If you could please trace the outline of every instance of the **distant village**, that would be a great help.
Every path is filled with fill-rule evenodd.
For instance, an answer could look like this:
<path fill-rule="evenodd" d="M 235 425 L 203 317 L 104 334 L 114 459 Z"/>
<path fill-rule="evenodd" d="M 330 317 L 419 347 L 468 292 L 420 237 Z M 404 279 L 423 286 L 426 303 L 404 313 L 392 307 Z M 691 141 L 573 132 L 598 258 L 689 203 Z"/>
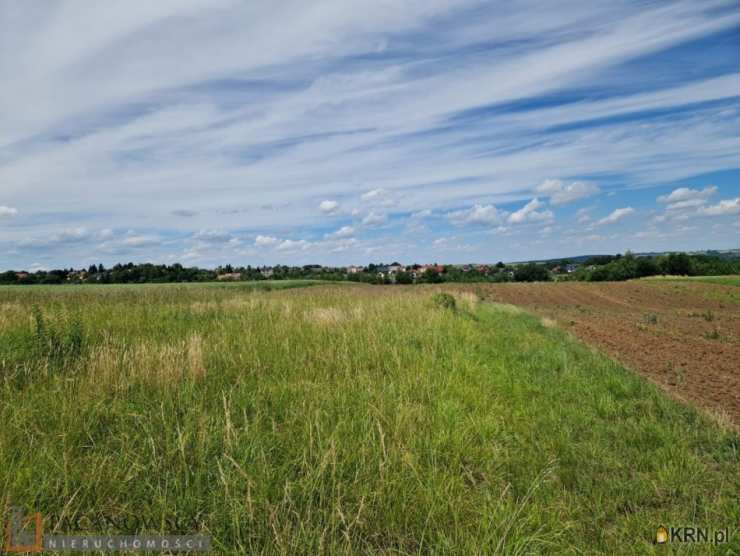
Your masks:
<path fill-rule="evenodd" d="M 740 273 L 740 250 L 687 253 L 655 253 L 582 256 L 578 257 L 532 262 L 481 264 L 430 264 L 372 263 L 365 266 L 326 266 L 315 264 L 296 266 L 279 265 L 269 266 L 240 266 L 226 265 L 211 269 L 184 266 L 178 263 L 167 265 L 126 263 L 106 267 L 102 264 L 94 264 L 82 269 L 26 270 L 0 272 L 0 285 L 144 283 L 210 282 L 228 282 L 274 280 L 303 280 L 348 281 L 375 284 L 400 284 L 462 282 L 522 282 L 576 280 L 585 281 L 617 281 L 656 275 L 723 275 Z"/>
<path fill-rule="evenodd" d="M 92 265 L 86 269 L 65 269 L 46 271 L 8 271 L 0 274 L 0 284 L 123 283 L 219 281 L 225 282 L 296 279 L 315 279 L 335 281 L 350 281 L 377 284 L 401 284 L 482 281 L 509 281 L 526 279 L 525 273 L 533 274 L 531 279 L 547 280 L 554 275 L 566 275 L 575 271 L 579 264 L 569 263 L 543 265 L 505 264 L 501 262 L 493 264 L 464 264 L 460 265 L 426 264 L 405 265 L 397 262 L 389 264 L 369 264 L 365 266 L 352 265 L 344 267 L 326 266 L 315 264 L 296 266 L 277 265 L 273 266 L 254 266 L 239 267 L 230 265 L 220 266 L 213 270 L 194 267 L 184 267 L 180 264 L 168 265 L 140 264 L 118 264 L 108 268 L 103 265 Z"/>
<path fill-rule="evenodd" d="M 420 264 L 405 265 L 395 262 L 391 264 L 370 264 L 366 266 L 326 267 L 319 265 L 306 265 L 300 269 L 318 275 L 343 275 L 347 280 L 386 283 L 407 283 L 453 281 L 467 281 L 461 278 L 481 279 L 485 277 L 492 278 L 497 277 L 502 281 L 514 280 L 518 269 L 524 264 L 505 264 L 501 262 L 494 264 L 464 264 L 460 265 Z M 555 275 L 569 274 L 578 270 L 579 264 L 566 262 L 561 264 L 541 265 L 544 270 Z M 285 267 L 266 267 L 258 268 L 261 276 L 266 279 L 273 279 L 277 272 L 283 275 Z M 244 279 L 244 272 L 232 272 L 217 273 L 217 279 L 223 281 Z"/>

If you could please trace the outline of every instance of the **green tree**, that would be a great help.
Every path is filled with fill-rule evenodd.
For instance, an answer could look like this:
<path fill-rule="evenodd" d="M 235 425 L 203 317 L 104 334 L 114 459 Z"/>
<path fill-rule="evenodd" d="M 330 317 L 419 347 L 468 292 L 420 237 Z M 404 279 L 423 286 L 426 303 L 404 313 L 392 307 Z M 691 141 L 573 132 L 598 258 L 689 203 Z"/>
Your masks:
<path fill-rule="evenodd" d="M 692 275 L 694 272 L 691 257 L 685 253 L 671 253 L 666 256 L 660 258 L 658 263 L 661 271 L 661 273 L 669 275 Z"/>
<path fill-rule="evenodd" d="M 412 284 L 413 282 L 413 278 L 411 274 L 407 272 L 399 272 L 396 276 L 396 283 L 401 284 Z"/>
<path fill-rule="evenodd" d="M 529 264 L 517 266 L 514 272 L 514 280 L 520 282 L 550 281 L 551 277 L 549 272 L 545 266 L 532 263 L 527 263 Z"/>

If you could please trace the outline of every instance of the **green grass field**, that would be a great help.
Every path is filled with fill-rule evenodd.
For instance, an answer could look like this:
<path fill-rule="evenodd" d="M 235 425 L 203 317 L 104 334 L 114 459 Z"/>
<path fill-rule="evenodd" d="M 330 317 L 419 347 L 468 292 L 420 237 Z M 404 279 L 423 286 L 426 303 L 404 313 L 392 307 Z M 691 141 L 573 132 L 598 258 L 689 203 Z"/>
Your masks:
<path fill-rule="evenodd" d="M 313 554 L 317 553 L 594 554 L 664 554 L 669 549 L 651 544 L 658 525 L 734 527 L 740 524 L 738 434 L 665 397 L 655 387 L 550 325 L 511 307 L 480 303 L 472 294 L 457 294 L 457 309 L 443 308 L 433 300 L 433 288 L 322 287 L 269 292 L 232 285 L 0 288 L 0 490 L 3 507 L 18 505 L 45 513 L 72 515 L 147 516 L 160 524 L 173 515 L 201 523 L 201 532 L 212 535 L 217 553 Z M 694 546 L 694 553 L 740 550 L 740 535 L 735 531 L 732 547 Z"/>
<path fill-rule="evenodd" d="M 729 275 L 727 276 L 655 276 L 647 278 L 643 278 L 643 280 L 658 281 L 681 281 L 700 282 L 733 286 L 740 286 L 740 275 Z"/>
<path fill-rule="evenodd" d="M 301 288 L 319 285 L 346 285 L 350 283 L 321 280 L 296 279 L 294 280 L 227 281 L 171 283 L 117 284 L 83 284 L 45 285 L 0 285 L 0 294 L 15 291 L 20 287 L 27 293 L 39 294 L 43 296 L 53 293 L 55 298 L 62 294 L 76 294 L 82 292 L 88 293 L 95 292 L 107 292 L 118 289 L 133 291 L 143 291 L 147 289 L 166 290 L 172 288 L 181 293 L 186 288 L 194 288 L 200 290 L 205 288 L 228 289 L 236 289 L 242 291 L 266 291 Z"/>

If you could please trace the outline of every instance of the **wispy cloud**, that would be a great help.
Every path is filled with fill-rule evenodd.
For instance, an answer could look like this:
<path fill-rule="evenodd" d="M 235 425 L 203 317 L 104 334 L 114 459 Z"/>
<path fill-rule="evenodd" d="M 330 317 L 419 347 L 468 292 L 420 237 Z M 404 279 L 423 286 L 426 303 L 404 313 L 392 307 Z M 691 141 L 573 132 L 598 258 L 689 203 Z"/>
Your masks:
<path fill-rule="evenodd" d="M 387 215 L 381 212 L 371 211 L 362 219 L 362 223 L 364 226 L 373 227 L 381 225 L 387 222 Z"/>
<path fill-rule="evenodd" d="M 276 248 L 278 251 L 291 252 L 301 250 L 305 250 L 310 248 L 311 244 L 305 240 L 294 240 L 286 239 L 278 244 Z"/>
<path fill-rule="evenodd" d="M 554 213 L 549 210 L 538 210 L 545 205 L 538 198 L 534 198 L 520 209 L 514 212 L 508 216 L 508 223 L 522 223 L 530 221 L 533 222 L 549 220 L 554 219 Z"/>
<path fill-rule="evenodd" d="M 567 183 L 560 180 L 552 179 L 548 179 L 541 184 L 536 188 L 536 192 L 549 197 L 552 204 L 557 205 L 567 204 L 580 199 L 598 194 L 600 190 L 595 184 L 581 181 L 575 181 Z"/>
<path fill-rule="evenodd" d="M 343 226 L 332 233 L 327 235 L 326 237 L 331 238 L 348 238 L 353 236 L 356 232 L 354 226 Z"/>
<path fill-rule="evenodd" d="M 740 27 L 740 11 L 733 2 L 676 2 L 657 5 L 526 2 L 495 5 L 474 0 L 399 1 L 383 11 L 370 1 L 289 2 L 281 6 L 225 0 L 133 1 L 120 4 L 67 4 L 55 11 L 32 3 L 0 4 L 0 130 L 1 248 L 11 249 L 27 238 L 52 238 L 69 228 L 136 230 L 132 237 L 159 238 L 148 244 L 152 258 L 187 253 L 193 261 L 210 261 L 209 257 L 278 257 L 280 252 L 342 260 L 328 254 L 381 247 L 431 256 L 432 225 L 469 226 L 469 235 L 507 223 L 512 234 L 527 234 L 527 223 L 548 221 L 575 210 L 587 196 L 605 212 L 633 202 L 618 195 L 628 189 L 667 185 L 702 174 L 740 168 L 740 65 L 720 37 Z M 660 201 L 672 213 L 722 217 L 728 209 L 708 204 L 714 191 L 703 183 L 698 196 Z M 46 251 L 49 259 L 85 258 L 80 239 Z M 327 221 L 337 230 L 352 226 L 357 243 L 330 244 Z M 105 241 L 117 254 L 136 247 L 118 234 Z M 424 210 L 430 226 L 408 226 L 408 215 Z M 201 230 L 225 230 L 225 241 L 194 236 Z M 21 249 L 13 262 L 37 262 L 41 246 L 31 255 Z M 475 255 L 498 255 L 503 246 L 489 246 Z M 400 241 L 383 240 L 381 234 L 408 234 Z M 738 194 L 725 184 L 723 202 Z M 269 246 L 256 241 L 259 237 L 275 239 Z M 474 244 L 472 235 L 458 244 Z"/>
<path fill-rule="evenodd" d="M 635 210 L 631 207 L 625 207 L 623 208 L 618 208 L 613 211 L 607 216 L 597 221 L 596 225 L 603 225 L 614 224 L 635 213 Z"/>

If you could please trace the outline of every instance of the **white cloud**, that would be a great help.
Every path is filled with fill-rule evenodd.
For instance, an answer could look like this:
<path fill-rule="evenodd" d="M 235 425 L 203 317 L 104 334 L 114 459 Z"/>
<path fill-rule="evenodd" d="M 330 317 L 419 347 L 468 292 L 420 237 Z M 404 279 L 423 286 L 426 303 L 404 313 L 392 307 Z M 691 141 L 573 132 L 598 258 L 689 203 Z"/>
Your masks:
<path fill-rule="evenodd" d="M 594 184 L 589 182 L 577 181 L 566 183 L 561 180 L 555 179 L 546 180 L 536 188 L 537 193 L 550 197 L 550 203 L 554 205 L 566 204 L 574 201 L 583 198 L 598 194 L 601 190 Z"/>
<path fill-rule="evenodd" d="M 136 235 L 125 238 L 122 242 L 125 246 L 132 247 L 146 247 L 160 244 L 161 240 L 155 236 Z"/>
<path fill-rule="evenodd" d="M 716 204 L 699 209 L 699 213 L 706 216 L 715 216 L 732 215 L 740 213 L 740 196 L 733 199 L 723 200 Z"/>
<path fill-rule="evenodd" d="M 633 238 L 641 240 L 660 239 L 668 238 L 671 237 L 670 234 L 662 233 L 658 230 L 654 228 L 650 228 L 633 234 Z"/>
<path fill-rule="evenodd" d="M 664 204 L 672 204 L 680 202 L 702 200 L 706 199 L 715 193 L 717 190 L 717 186 L 711 186 L 701 190 L 684 187 L 675 189 L 668 195 L 661 196 L 657 198 L 657 202 Z"/>
<path fill-rule="evenodd" d="M 740 213 L 740 197 L 732 199 L 721 200 L 713 205 L 707 205 L 708 199 L 717 192 L 717 187 L 713 186 L 700 190 L 683 187 L 674 190 L 668 195 L 659 197 L 657 201 L 666 205 L 665 212 L 654 217 L 653 221 L 659 223 L 672 221 L 676 222 L 687 221 L 702 217 L 713 217 L 731 215 Z"/>
<path fill-rule="evenodd" d="M 17 209 L 15 208 L 0 205 L 0 218 L 5 217 L 11 217 L 17 215 L 18 213 Z"/>
<path fill-rule="evenodd" d="M 354 227 L 346 225 L 340 228 L 331 234 L 327 234 L 327 238 L 347 238 L 352 237 L 355 233 Z"/>
<path fill-rule="evenodd" d="M 227 242 L 232 238 L 231 234 L 226 231 L 222 230 L 212 229 L 203 229 L 196 233 L 193 237 L 194 239 L 208 243 L 220 243 Z"/>
<path fill-rule="evenodd" d="M 508 218 L 508 222 L 513 223 L 522 223 L 530 221 L 539 221 L 550 220 L 554 218 L 554 214 L 550 210 L 538 211 L 538 209 L 545 205 L 535 197 L 521 209 L 510 214 Z"/>
<path fill-rule="evenodd" d="M 70 228 L 64 229 L 60 232 L 52 236 L 52 241 L 61 243 L 70 242 L 75 242 L 88 239 L 89 235 L 89 231 L 83 227 L 76 227 L 74 228 Z"/>
<path fill-rule="evenodd" d="M 591 209 L 589 208 L 580 208 L 576 214 L 577 222 L 581 224 L 585 224 L 591 221 L 591 217 L 589 213 Z"/>
<path fill-rule="evenodd" d="M 611 213 L 607 216 L 599 220 L 596 224 L 601 225 L 613 224 L 617 222 L 634 213 L 636 211 L 631 207 L 626 207 L 622 208 L 617 208 Z"/>
<path fill-rule="evenodd" d="M 56 248 L 61 245 L 69 245 L 82 243 L 90 239 L 92 235 L 85 227 L 63 228 L 61 231 L 42 236 L 36 236 L 24 238 L 18 242 L 21 247 L 38 248 L 52 247 Z"/>
<path fill-rule="evenodd" d="M 305 240 L 290 240 L 288 239 L 283 241 L 275 248 L 279 251 L 286 251 L 288 252 L 301 250 L 305 250 L 311 247 L 311 244 Z"/>
<path fill-rule="evenodd" d="M 384 224 L 387 220 L 387 215 L 379 212 L 372 211 L 362 219 L 362 224 L 369 227 L 378 226 Z"/>
<path fill-rule="evenodd" d="M 695 198 L 693 199 L 687 199 L 672 203 L 666 206 L 666 211 L 679 211 L 694 208 L 701 206 L 705 204 L 706 200 L 701 198 Z"/>
<path fill-rule="evenodd" d="M 339 253 L 355 249 L 358 243 L 357 239 L 353 238 L 344 238 L 324 242 L 323 247 L 327 248 L 330 253 Z"/>
<path fill-rule="evenodd" d="M 459 226 L 473 224 L 479 224 L 493 226 L 502 222 L 507 213 L 501 211 L 493 205 L 481 205 L 477 204 L 470 208 L 451 212 L 447 214 L 448 219 L 454 224 Z"/>
<path fill-rule="evenodd" d="M 382 189 L 375 189 L 367 192 L 361 195 L 361 199 L 364 201 L 372 201 L 383 196 L 386 192 Z"/>
<path fill-rule="evenodd" d="M 336 213 L 339 208 L 339 204 L 337 201 L 329 200 L 324 200 L 319 205 L 319 210 L 325 214 L 331 215 Z"/>
<path fill-rule="evenodd" d="M 377 188 L 369 191 L 361 195 L 361 199 L 363 202 L 371 205 L 389 207 L 395 205 L 396 201 L 393 194 L 384 188 Z"/>
<path fill-rule="evenodd" d="M 275 237 L 262 235 L 258 235 L 255 240 L 255 245 L 259 247 L 266 247 L 276 245 L 281 241 Z"/>

